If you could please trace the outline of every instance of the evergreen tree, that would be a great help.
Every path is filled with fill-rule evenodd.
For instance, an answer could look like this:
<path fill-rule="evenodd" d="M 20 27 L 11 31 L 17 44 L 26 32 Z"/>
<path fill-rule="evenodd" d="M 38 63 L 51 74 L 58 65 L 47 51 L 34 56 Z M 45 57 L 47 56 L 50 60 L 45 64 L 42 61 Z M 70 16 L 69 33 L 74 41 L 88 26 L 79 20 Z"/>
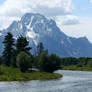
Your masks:
<path fill-rule="evenodd" d="M 15 49 L 14 49 L 12 54 L 11 63 L 12 68 L 13 67 L 17 67 L 16 62 L 17 53 Z"/>
<path fill-rule="evenodd" d="M 4 47 L 3 56 L 4 64 L 8 66 L 10 66 L 12 54 L 13 52 L 14 40 L 13 36 L 9 31 L 5 37 L 4 42 L 3 40 Z"/>
<path fill-rule="evenodd" d="M 40 56 L 41 56 L 41 55 L 44 51 L 43 43 L 41 42 L 40 42 L 37 47 L 37 55 Z"/>
<path fill-rule="evenodd" d="M 56 54 L 52 54 L 50 55 L 49 56 L 49 60 L 48 71 L 52 73 L 53 72 L 59 69 L 60 69 L 61 63 L 61 58 L 60 57 L 55 55 Z"/>
<path fill-rule="evenodd" d="M 2 65 L 2 57 L 0 55 L 0 65 Z"/>
<path fill-rule="evenodd" d="M 27 52 L 25 53 L 29 53 L 29 52 L 31 48 L 29 46 L 28 48 L 29 42 L 29 40 L 28 42 L 26 38 L 21 36 L 21 37 L 18 38 L 16 44 L 16 50 L 18 55 L 21 51 Z"/>
<path fill-rule="evenodd" d="M 48 72 L 48 66 L 49 62 L 48 55 L 45 53 L 43 53 L 40 57 L 38 62 L 38 66 L 39 70 L 44 72 Z"/>

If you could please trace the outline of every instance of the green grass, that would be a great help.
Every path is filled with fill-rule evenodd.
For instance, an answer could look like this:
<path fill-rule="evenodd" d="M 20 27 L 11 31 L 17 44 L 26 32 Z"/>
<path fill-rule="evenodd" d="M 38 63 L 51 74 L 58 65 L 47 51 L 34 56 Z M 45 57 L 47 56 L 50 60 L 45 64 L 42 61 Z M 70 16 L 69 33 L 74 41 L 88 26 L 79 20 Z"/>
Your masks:
<path fill-rule="evenodd" d="M 0 76 L 0 81 L 23 81 L 36 80 L 42 80 L 55 79 L 61 78 L 63 76 L 61 74 L 53 73 L 52 73 L 38 72 L 34 71 L 30 73 L 25 73 L 19 72 L 21 71 L 17 68 L 13 68 L 9 67 L 0 66 L 0 73 L 1 71 Z"/>
<path fill-rule="evenodd" d="M 81 67 L 78 67 L 74 65 L 69 65 L 71 66 L 63 66 L 62 69 L 65 70 L 71 70 L 84 71 L 92 71 L 92 68 L 90 67 L 85 66 Z"/>

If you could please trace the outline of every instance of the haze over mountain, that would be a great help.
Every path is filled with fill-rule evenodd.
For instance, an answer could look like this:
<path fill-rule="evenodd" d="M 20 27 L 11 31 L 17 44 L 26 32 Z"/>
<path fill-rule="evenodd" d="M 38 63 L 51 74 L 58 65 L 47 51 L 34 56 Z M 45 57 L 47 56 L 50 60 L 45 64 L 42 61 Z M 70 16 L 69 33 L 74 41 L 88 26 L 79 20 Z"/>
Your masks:
<path fill-rule="evenodd" d="M 39 42 L 43 42 L 45 49 L 48 49 L 49 53 L 54 53 L 62 57 L 92 57 L 92 45 L 88 40 L 86 37 L 77 38 L 73 38 L 68 36 L 61 31 L 63 30 L 60 30 L 55 21 L 51 19 L 48 19 L 44 16 L 40 14 L 30 13 L 26 13 L 21 19 L 20 21 L 14 21 L 7 29 L 3 30 L 0 31 L 0 52 L 1 54 L 3 50 L 3 46 L 2 42 L 7 32 L 11 32 L 14 36 L 15 40 L 16 39 L 20 36 L 23 35 L 21 36 L 27 37 L 28 41 L 29 40 L 31 48 L 32 46 L 33 48 L 33 52 Z"/>

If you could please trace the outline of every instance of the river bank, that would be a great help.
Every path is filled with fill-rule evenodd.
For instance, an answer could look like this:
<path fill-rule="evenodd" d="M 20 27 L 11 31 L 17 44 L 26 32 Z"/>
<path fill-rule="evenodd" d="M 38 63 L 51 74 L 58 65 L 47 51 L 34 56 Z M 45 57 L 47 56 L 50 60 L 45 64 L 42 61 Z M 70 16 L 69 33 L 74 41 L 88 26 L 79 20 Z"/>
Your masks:
<path fill-rule="evenodd" d="M 0 81 L 23 81 L 36 80 L 46 80 L 53 79 L 57 79 L 62 77 L 62 75 L 57 73 L 49 73 L 43 72 L 33 71 L 24 73 L 20 72 L 18 68 L 14 68 L 1 66 L 0 69 L 0 73 L 1 71 L 0 76 Z"/>
<path fill-rule="evenodd" d="M 67 70 L 80 71 L 92 71 L 92 68 L 90 67 L 78 67 L 75 65 L 71 65 L 69 66 L 64 66 L 60 69 L 63 70 Z"/>
<path fill-rule="evenodd" d="M 45 80 L 40 81 L 38 80 L 28 81 L 24 82 L 26 81 L 21 81 L 5 82 L 0 82 L 0 92 L 91 92 L 92 90 L 92 72 L 77 71 L 63 70 L 58 70 L 60 71 L 56 71 L 56 73 L 63 74 L 63 78 L 62 78 L 55 80 Z"/>

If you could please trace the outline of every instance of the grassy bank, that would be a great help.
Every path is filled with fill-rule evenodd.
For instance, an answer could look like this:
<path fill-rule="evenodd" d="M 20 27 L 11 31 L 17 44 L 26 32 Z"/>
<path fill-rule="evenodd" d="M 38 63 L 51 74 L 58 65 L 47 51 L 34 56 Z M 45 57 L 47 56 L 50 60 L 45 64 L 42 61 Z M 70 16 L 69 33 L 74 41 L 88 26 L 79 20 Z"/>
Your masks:
<path fill-rule="evenodd" d="M 76 65 L 72 65 L 70 66 L 64 66 L 63 65 L 62 70 L 69 70 L 82 71 L 92 71 L 92 68 L 90 67 L 77 67 Z"/>
<path fill-rule="evenodd" d="M 56 73 L 52 73 L 38 72 L 34 71 L 29 73 L 24 73 L 20 72 L 18 68 L 12 68 L 8 67 L 0 66 L 0 73 L 1 71 L 0 76 L 0 81 L 22 81 L 35 80 L 40 80 L 53 79 L 57 79 L 62 77 L 62 75 Z"/>

